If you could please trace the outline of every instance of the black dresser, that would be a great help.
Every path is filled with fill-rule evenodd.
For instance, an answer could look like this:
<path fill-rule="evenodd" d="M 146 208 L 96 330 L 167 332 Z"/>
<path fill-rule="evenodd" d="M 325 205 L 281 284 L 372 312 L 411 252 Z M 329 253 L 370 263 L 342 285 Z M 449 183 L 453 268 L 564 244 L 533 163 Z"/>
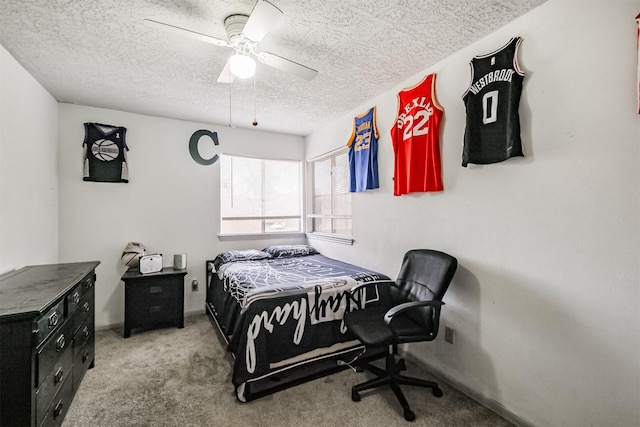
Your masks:
<path fill-rule="evenodd" d="M 94 363 L 94 296 L 95 270 L 99 261 L 88 262 L 29 266 L 0 275 L 0 426 L 23 426 L 38 427 L 60 426 L 85 373 Z"/>

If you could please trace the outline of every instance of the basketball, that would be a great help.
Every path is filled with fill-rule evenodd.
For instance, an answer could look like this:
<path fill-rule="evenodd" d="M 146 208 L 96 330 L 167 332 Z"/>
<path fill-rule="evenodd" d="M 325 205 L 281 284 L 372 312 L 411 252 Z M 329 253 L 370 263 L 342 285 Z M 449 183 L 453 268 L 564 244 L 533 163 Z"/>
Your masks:
<path fill-rule="evenodd" d="M 96 141 L 91 148 L 91 151 L 95 158 L 102 161 L 111 161 L 117 158 L 120 152 L 119 148 L 115 142 L 105 139 L 101 139 Z"/>
<path fill-rule="evenodd" d="M 142 244 L 135 242 L 129 242 L 125 248 L 121 256 L 121 259 L 124 265 L 128 267 L 136 267 L 139 265 L 139 261 L 140 257 L 146 255 L 146 248 Z"/>

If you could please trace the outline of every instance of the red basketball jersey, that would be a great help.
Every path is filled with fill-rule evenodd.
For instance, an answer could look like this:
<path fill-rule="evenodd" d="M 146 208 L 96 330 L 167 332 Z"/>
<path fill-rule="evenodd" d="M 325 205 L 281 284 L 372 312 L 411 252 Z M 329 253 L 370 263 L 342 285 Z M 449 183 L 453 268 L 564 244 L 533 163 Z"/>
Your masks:
<path fill-rule="evenodd" d="M 419 83 L 412 87 L 404 89 L 398 93 L 398 112 L 395 124 L 390 131 L 395 155 L 394 168 L 394 196 L 415 192 L 443 191 L 441 172 L 441 160 L 439 138 L 439 125 L 443 110 L 442 106 L 437 102 L 435 89 L 436 73 L 427 76 Z"/>

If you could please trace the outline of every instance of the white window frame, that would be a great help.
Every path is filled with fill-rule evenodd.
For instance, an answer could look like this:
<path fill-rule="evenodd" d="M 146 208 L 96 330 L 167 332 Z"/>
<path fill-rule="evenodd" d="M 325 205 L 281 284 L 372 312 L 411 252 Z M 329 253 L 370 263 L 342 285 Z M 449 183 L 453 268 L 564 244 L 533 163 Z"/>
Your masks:
<path fill-rule="evenodd" d="M 324 240 L 342 244 L 352 245 L 354 241 L 352 235 L 353 228 L 349 234 L 341 234 L 334 232 L 319 232 L 313 230 L 313 218 L 338 219 L 352 219 L 352 215 L 334 215 L 333 213 L 328 215 L 313 214 L 314 190 L 314 163 L 326 160 L 330 158 L 334 159 L 338 156 L 348 153 L 348 147 L 342 147 L 314 158 L 307 160 L 306 165 L 306 172 L 307 182 L 306 191 L 307 195 L 306 226 L 307 231 L 306 235 L 310 239 Z M 332 162 L 332 169 L 331 188 L 332 194 L 331 198 L 332 202 L 335 189 L 334 185 L 335 183 L 333 176 L 333 160 Z"/>
<path fill-rule="evenodd" d="M 222 217 L 222 167 L 219 168 L 220 192 L 219 200 L 220 206 L 220 230 L 222 230 L 222 221 L 227 220 L 261 220 L 261 232 L 257 233 L 242 233 L 222 234 L 222 232 L 218 235 L 219 241 L 244 240 L 285 239 L 304 236 L 304 211 L 300 205 L 300 215 L 237 217 Z M 272 219 L 299 219 L 300 231 L 270 232 L 265 232 L 265 221 Z M 256 157 L 226 153 L 221 156 L 253 159 L 260 160 L 264 162 L 275 161 L 284 161 L 288 162 L 299 163 L 300 174 L 298 178 L 300 183 L 300 203 L 302 206 L 304 198 L 303 165 L 303 161 L 294 159 L 268 158 Z M 261 183 L 261 190 L 264 203 L 265 186 L 264 179 L 264 166 L 263 169 L 263 179 Z"/>

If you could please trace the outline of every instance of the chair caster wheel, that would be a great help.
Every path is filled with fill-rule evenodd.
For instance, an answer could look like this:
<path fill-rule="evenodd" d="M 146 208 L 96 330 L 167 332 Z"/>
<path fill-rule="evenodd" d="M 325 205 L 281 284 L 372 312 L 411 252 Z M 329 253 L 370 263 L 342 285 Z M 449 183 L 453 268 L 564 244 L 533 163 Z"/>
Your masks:
<path fill-rule="evenodd" d="M 352 390 L 352 395 L 351 397 L 353 402 L 358 402 L 362 399 L 361 398 L 358 392 L 354 390 Z"/>
<path fill-rule="evenodd" d="M 441 389 L 439 388 L 434 388 L 432 392 L 432 394 L 436 397 L 442 397 L 443 395 L 443 393 Z"/>
<path fill-rule="evenodd" d="M 405 409 L 404 412 L 404 417 L 406 421 L 414 421 L 415 419 L 415 414 L 409 409 Z"/>
<path fill-rule="evenodd" d="M 359 373 L 360 373 L 364 372 L 364 368 L 361 366 L 356 366 L 355 371 Z"/>

